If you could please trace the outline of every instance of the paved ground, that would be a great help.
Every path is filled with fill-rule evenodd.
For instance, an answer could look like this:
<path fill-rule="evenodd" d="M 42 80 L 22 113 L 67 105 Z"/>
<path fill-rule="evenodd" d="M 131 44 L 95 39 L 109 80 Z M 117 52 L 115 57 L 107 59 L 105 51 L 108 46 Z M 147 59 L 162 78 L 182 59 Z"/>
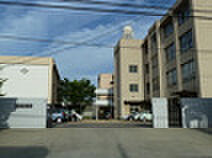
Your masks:
<path fill-rule="evenodd" d="M 0 130 L 0 157 L 3 158 L 157 158 L 212 158 L 212 135 L 203 133 L 197 130 L 183 129 L 163 129 L 127 128 L 85 128 L 87 129 L 79 128 L 57 128 L 53 129 L 40 129 L 32 130 L 34 129 L 22 130 Z"/>
<path fill-rule="evenodd" d="M 113 120 L 115 121 L 89 121 L 77 122 L 75 123 L 71 122 L 67 123 L 59 124 L 54 125 L 54 127 L 59 128 L 141 128 L 139 127 L 146 128 L 150 128 L 153 126 L 149 123 L 145 123 L 145 124 L 141 122 L 137 122 L 121 121 L 117 121 Z"/>

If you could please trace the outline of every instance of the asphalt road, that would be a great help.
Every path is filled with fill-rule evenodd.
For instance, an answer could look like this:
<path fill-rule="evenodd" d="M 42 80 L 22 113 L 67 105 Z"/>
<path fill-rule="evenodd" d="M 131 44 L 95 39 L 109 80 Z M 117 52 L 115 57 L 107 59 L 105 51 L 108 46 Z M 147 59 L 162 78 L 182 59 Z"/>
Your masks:
<path fill-rule="evenodd" d="M 197 130 L 185 129 L 157 129 L 135 128 L 56 128 L 52 129 L 31 129 L 25 130 L 21 129 L 11 130 L 0 130 L 0 157 L 3 158 L 212 158 L 212 135 L 201 132 Z"/>
<path fill-rule="evenodd" d="M 58 124 L 54 125 L 55 128 L 150 128 L 153 126 L 149 123 L 147 123 L 145 124 L 141 122 L 135 122 L 119 121 L 101 121 L 103 122 L 99 121 L 90 121 L 86 122 L 79 122 L 73 123 L 73 122 Z"/>

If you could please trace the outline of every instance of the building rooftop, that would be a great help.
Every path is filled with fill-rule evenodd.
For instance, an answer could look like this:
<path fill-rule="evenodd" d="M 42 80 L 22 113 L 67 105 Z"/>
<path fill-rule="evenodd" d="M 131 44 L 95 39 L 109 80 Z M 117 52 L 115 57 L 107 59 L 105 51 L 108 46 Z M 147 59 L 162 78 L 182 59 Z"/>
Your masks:
<path fill-rule="evenodd" d="M 58 77 L 59 79 L 60 77 L 59 72 L 57 68 L 56 64 L 53 58 L 51 57 L 41 57 L 25 56 L 0 56 L 0 64 L 17 64 L 34 65 L 48 65 L 52 66 L 55 70 Z"/>
<path fill-rule="evenodd" d="M 0 64 L 21 64 L 36 65 L 49 65 L 53 64 L 54 66 L 55 62 L 54 59 L 50 57 L 40 57 L 24 56 L 0 56 Z"/>

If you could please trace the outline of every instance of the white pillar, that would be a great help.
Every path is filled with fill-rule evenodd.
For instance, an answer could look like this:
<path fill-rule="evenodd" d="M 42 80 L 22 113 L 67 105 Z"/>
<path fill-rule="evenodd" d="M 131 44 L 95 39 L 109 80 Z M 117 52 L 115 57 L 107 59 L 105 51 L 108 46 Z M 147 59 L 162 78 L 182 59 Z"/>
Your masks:
<path fill-rule="evenodd" d="M 98 120 L 98 105 L 96 105 L 96 120 Z"/>

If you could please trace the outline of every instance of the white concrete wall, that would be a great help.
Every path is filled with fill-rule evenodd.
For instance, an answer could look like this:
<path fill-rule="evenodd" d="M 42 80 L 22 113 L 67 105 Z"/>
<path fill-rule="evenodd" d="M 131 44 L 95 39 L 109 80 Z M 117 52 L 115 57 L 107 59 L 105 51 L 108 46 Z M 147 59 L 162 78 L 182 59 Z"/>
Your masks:
<path fill-rule="evenodd" d="M 0 78 L 6 79 L 6 81 L 3 85 L 2 87 L 2 91 L 5 95 L 5 97 L 22 98 L 48 98 L 48 84 L 49 78 L 48 80 L 49 74 L 48 76 L 49 72 L 48 69 L 49 69 L 48 65 L 24 65 L 20 64 L 12 65 L 5 66 L 4 64 L 0 64 L 0 68 L 3 67 L 5 68 L 1 69 L 0 70 Z"/>
<path fill-rule="evenodd" d="M 0 128 L 46 128 L 47 124 L 47 99 L 37 98 L 36 99 L 32 98 L 0 98 Z M 20 107 L 18 109 L 16 105 L 27 105 L 25 104 L 29 104 L 33 106 L 30 108 L 28 108 Z"/>
<path fill-rule="evenodd" d="M 168 112 L 168 102 L 167 98 L 152 98 L 151 102 L 152 102 L 153 118 L 153 127 L 156 128 L 167 128 L 169 127 Z"/>

